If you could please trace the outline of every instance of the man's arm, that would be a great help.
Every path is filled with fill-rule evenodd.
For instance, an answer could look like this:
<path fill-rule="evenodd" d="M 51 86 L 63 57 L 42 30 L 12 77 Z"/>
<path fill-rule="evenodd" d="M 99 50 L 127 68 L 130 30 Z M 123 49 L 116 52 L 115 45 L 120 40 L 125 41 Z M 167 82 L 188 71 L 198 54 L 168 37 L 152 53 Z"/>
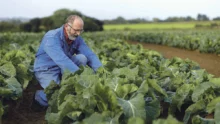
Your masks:
<path fill-rule="evenodd" d="M 79 42 L 78 51 L 80 54 L 84 54 L 87 58 L 88 60 L 88 64 L 95 72 L 100 66 L 101 68 L 102 64 L 98 57 L 97 56 L 87 45 L 84 40 L 83 40 L 80 36 L 78 40 L 80 40 Z"/>
<path fill-rule="evenodd" d="M 50 57 L 61 69 L 62 73 L 66 70 L 69 70 L 71 72 L 77 72 L 75 71 L 79 70 L 79 67 L 75 64 L 73 63 L 71 59 L 67 56 L 66 55 L 63 50 L 61 46 L 61 44 L 59 40 L 60 39 L 57 39 L 53 37 L 48 37 L 44 39 L 46 43 L 45 42 L 44 49 L 45 51 Z"/>

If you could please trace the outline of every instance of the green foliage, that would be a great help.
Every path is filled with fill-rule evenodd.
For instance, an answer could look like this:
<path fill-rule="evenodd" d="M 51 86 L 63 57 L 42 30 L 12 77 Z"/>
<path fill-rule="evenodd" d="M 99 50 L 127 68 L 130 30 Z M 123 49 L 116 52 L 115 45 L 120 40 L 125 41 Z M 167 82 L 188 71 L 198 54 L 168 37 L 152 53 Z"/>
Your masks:
<path fill-rule="evenodd" d="M 186 49 L 191 50 L 198 50 L 202 53 L 212 53 L 219 54 L 220 52 L 220 38 L 218 34 L 219 30 L 210 30 L 206 29 L 208 30 L 192 30 L 188 31 L 182 30 L 160 30 L 162 31 L 154 30 L 147 30 L 149 31 L 143 30 L 139 31 L 141 30 L 135 31 L 137 30 L 125 31 L 115 31 L 113 32 L 107 31 L 93 34 L 92 38 L 93 37 L 100 37 L 104 34 L 106 39 L 112 39 L 112 37 L 125 40 L 131 41 L 135 41 L 149 43 L 158 44 Z M 144 28 L 143 24 L 142 24 L 138 27 Z M 185 25 L 180 24 L 185 27 L 187 26 Z M 154 24 L 150 24 L 148 25 L 152 25 Z"/>
<path fill-rule="evenodd" d="M 153 124 L 182 124 L 184 123 L 180 122 L 173 117 L 174 116 L 169 115 L 167 119 L 158 119 L 153 121 Z"/>
<path fill-rule="evenodd" d="M 9 22 L 4 21 L 0 22 L 0 32 L 18 32 L 19 30 L 19 26 L 20 22 L 18 21 L 17 20 L 17 24 L 14 22 Z"/>
<path fill-rule="evenodd" d="M 144 120 L 142 118 L 138 117 L 133 117 L 128 120 L 128 124 L 144 124 Z"/>
<path fill-rule="evenodd" d="M 2 123 L 2 116 L 4 113 L 3 104 L 2 106 L 2 101 L 0 101 L 0 123 Z"/>
<path fill-rule="evenodd" d="M 170 41 L 174 40 L 178 41 L 174 46 L 183 45 L 184 41 L 181 38 L 180 31 L 175 34 L 162 32 L 158 34 L 151 32 L 146 33 L 124 32 L 121 34 L 117 32 L 109 33 L 85 33 L 84 36 L 89 45 L 97 54 L 103 63 L 103 67 L 99 69 L 95 72 L 88 67 L 80 67 L 80 70 L 73 74 L 69 72 L 65 72 L 59 85 L 51 81 L 51 85 L 44 90 L 47 95 L 49 106 L 45 118 L 50 123 L 58 124 L 61 123 L 91 123 L 91 121 L 95 123 L 118 123 L 122 124 L 129 123 L 150 123 L 159 118 L 162 108 L 161 103 L 169 103 L 169 114 L 175 114 L 175 111 L 185 111 L 184 122 L 190 122 L 192 117 L 195 122 L 203 120 L 207 112 L 216 114 L 212 120 L 218 121 L 217 119 L 219 111 L 218 102 L 220 84 L 218 78 L 213 78 L 213 75 L 208 74 L 204 69 L 200 69 L 198 64 L 188 59 L 184 60 L 176 57 L 172 59 L 166 59 L 159 52 L 143 49 L 142 45 L 130 45 L 120 39 L 127 39 L 145 41 L 161 43 L 160 40 L 164 43 L 172 46 Z M 0 34 L 1 43 L 0 58 L 0 93 L 3 99 L 9 99 L 16 100 L 20 98 L 24 89 L 30 84 L 28 83 L 32 78 L 32 67 L 35 53 L 40 39 L 43 34 Z M 196 37 L 191 43 L 191 38 L 184 34 L 184 39 L 188 41 L 186 47 L 193 49 L 198 45 L 192 45 L 193 42 L 201 44 Z M 167 121 L 162 120 L 165 123 L 170 121 L 168 116 Z M 193 35 L 198 36 L 203 35 L 199 33 Z M 1 111 L 5 104 L 2 103 Z M 188 108 L 183 109 L 186 104 Z M 170 119 L 176 123 L 175 119 Z"/>
<path fill-rule="evenodd" d="M 215 124 L 214 119 L 209 119 L 203 118 L 198 115 L 196 117 L 195 115 L 192 119 L 192 124 Z"/>
<path fill-rule="evenodd" d="M 211 99 L 213 99 L 213 95 L 212 97 L 210 93 L 210 97 L 209 95 L 208 98 L 204 98 L 204 96 L 208 91 L 212 91 L 214 89 L 211 89 L 215 86 L 213 84 L 208 82 L 203 82 L 205 83 L 200 84 L 196 87 L 195 88 L 192 95 L 192 99 L 195 103 L 196 102 L 201 99 L 213 100 Z"/>
<path fill-rule="evenodd" d="M 191 105 L 186 109 L 183 121 L 184 121 L 184 124 L 187 124 L 191 116 L 196 114 L 201 111 L 205 109 L 205 104 L 203 100 L 201 100 Z"/>
<path fill-rule="evenodd" d="M 214 112 L 215 109 L 217 104 L 220 103 L 220 97 L 218 97 L 214 99 L 207 105 L 206 109 L 209 114 L 213 112 Z"/>
<path fill-rule="evenodd" d="M 141 94 L 139 94 L 133 98 L 128 100 L 123 100 L 125 99 L 118 98 L 118 102 L 121 107 L 122 107 L 126 118 L 135 117 L 141 117 L 142 119 L 146 119 L 146 113 L 144 108 L 145 104 L 143 97 L 145 97 Z"/>
<path fill-rule="evenodd" d="M 160 106 L 160 101 L 156 99 L 154 100 L 153 100 L 150 102 L 145 102 L 146 117 L 146 122 L 148 123 L 152 123 L 152 121 L 158 118 L 161 113 L 160 110 L 161 109 Z"/>
<path fill-rule="evenodd" d="M 220 103 L 217 103 L 215 107 L 215 112 L 214 116 L 215 122 L 216 124 L 220 124 L 220 117 L 219 119 L 220 115 Z"/>
<path fill-rule="evenodd" d="M 68 9 L 63 8 L 63 9 L 56 10 L 51 17 L 54 23 L 54 27 L 58 28 L 59 27 L 65 23 L 65 20 L 69 15 L 74 14 L 81 16 L 83 15 L 79 12 L 77 11 L 72 11 Z"/>
<path fill-rule="evenodd" d="M 5 64 L 4 63 L 1 67 L 0 65 L 0 73 L 5 76 L 10 77 L 14 77 L 16 74 L 16 70 L 12 63 L 10 62 Z"/>

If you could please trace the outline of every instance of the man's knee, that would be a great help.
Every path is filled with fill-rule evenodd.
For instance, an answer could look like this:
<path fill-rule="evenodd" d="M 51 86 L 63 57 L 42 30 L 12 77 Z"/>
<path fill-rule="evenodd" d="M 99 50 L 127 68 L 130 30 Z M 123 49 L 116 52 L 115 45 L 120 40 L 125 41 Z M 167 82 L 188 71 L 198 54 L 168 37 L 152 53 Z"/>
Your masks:
<path fill-rule="evenodd" d="M 60 83 L 61 79 L 61 75 L 59 71 L 55 71 L 49 70 L 48 71 L 42 72 L 36 72 L 34 73 L 36 78 L 42 87 L 43 88 L 45 89 L 48 85 L 49 87 L 49 85 L 52 80 L 56 82 L 58 84 Z"/>
<path fill-rule="evenodd" d="M 77 60 L 76 64 L 79 66 L 80 65 L 85 65 L 83 66 L 87 65 L 87 61 L 88 61 L 86 56 L 82 54 L 78 54 L 74 56 L 76 57 L 74 58 L 76 62 Z"/>

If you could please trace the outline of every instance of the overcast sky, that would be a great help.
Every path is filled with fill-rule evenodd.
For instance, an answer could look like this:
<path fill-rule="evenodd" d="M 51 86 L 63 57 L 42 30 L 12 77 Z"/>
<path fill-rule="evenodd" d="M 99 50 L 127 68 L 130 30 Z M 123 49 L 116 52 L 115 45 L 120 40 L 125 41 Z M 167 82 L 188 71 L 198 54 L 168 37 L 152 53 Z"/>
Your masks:
<path fill-rule="evenodd" d="M 121 16 L 127 19 L 140 18 L 151 19 L 155 17 L 162 19 L 173 16 L 179 16 L 177 17 L 184 16 L 182 17 L 190 16 L 196 18 L 198 13 L 205 14 L 211 19 L 215 17 L 220 16 L 220 0 L 0 0 L 0 17 L 28 17 L 26 18 L 43 17 L 52 15 L 54 11 L 63 8 L 67 8 L 67 9 L 80 11 L 82 14 L 99 19 L 103 20 L 104 19 L 113 19 L 119 16 Z"/>

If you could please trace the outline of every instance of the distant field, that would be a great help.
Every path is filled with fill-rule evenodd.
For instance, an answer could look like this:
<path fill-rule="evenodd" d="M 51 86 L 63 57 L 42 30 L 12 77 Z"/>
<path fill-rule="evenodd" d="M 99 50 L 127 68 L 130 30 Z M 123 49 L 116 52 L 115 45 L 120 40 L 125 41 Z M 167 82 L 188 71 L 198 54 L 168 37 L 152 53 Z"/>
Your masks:
<path fill-rule="evenodd" d="M 195 28 L 195 25 L 198 24 L 205 26 L 206 25 L 210 25 L 212 23 L 217 23 L 219 24 L 220 22 L 212 22 L 209 21 L 205 22 L 169 22 L 155 23 L 151 23 L 135 24 L 110 24 L 104 25 L 104 30 L 127 30 L 132 29 L 136 30 L 151 29 L 191 29 Z"/>

